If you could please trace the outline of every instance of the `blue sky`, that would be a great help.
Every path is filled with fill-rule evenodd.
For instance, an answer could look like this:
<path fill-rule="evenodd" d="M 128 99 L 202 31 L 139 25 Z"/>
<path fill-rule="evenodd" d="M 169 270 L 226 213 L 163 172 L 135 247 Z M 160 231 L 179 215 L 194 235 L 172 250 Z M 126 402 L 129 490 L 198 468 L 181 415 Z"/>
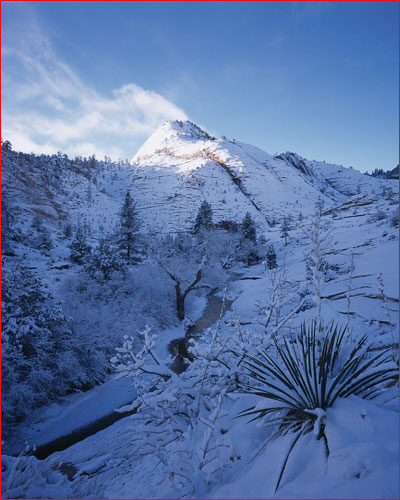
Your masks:
<path fill-rule="evenodd" d="M 324 160 L 364 170 L 393 168 L 398 162 L 398 2 L 2 2 L 2 137 L 10 139 L 16 149 L 48 153 L 60 150 L 71 155 L 78 154 L 130 158 L 156 127 L 164 120 L 188 118 L 218 136 L 223 135 L 256 145 L 269 152 L 294 151 L 308 158 Z"/>

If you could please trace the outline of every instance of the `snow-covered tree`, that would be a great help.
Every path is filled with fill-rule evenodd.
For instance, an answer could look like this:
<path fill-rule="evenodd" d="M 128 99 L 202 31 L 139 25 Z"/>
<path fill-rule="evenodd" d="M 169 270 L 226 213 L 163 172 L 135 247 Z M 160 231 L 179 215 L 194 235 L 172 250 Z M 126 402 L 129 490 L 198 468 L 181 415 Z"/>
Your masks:
<path fill-rule="evenodd" d="M 209 260 L 220 266 L 224 270 L 230 269 L 240 258 L 242 254 L 242 246 L 241 237 L 238 232 L 225 230 L 216 230 L 210 232 L 206 241 L 205 249 L 206 249 Z"/>
<path fill-rule="evenodd" d="M 257 237 L 257 235 L 255 223 L 249 212 L 247 212 L 243 219 L 241 223 L 241 233 L 243 237 L 244 238 L 256 243 Z"/>
<path fill-rule="evenodd" d="M 2 254 L 12 253 L 13 248 L 12 239 L 15 238 L 15 219 L 13 213 L 13 208 L 10 203 L 9 197 L 5 189 L 2 189 L 1 198 L 1 248 Z"/>
<path fill-rule="evenodd" d="M 47 228 L 43 223 L 42 219 L 37 213 L 32 220 L 31 227 L 35 230 L 36 234 L 33 238 L 32 244 L 36 248 L 40 250 L 50 250 L 53 246 L 52 240 L 49 232 Z"/>
<path fill-rule="evenodd" d="M 276 253 L 273 245 L 271 244 L 269 244 L 267 249 L 266 256 L 266 264 L 268 269 L 273 269 L 277 267 L 276 258 Z"/>
<path fill-rule="evenodd" d="M 229 432 L 229 421 L 231 417 L 226 410 L 226 402 L 235 397 L 234 392 L 238 387 L 237 375 L 240 358 L 236 357 L 234 351 L 237 347 L 238 335 L 231 335 L 227 341 L 220 335 L 221 315 L 215 329 L 206 331 L 198 341 L 192 340 L 190 349 L 194 360 L 179 377 L 172 369 L 173 365 L 171 358 L 163 359 L 155 354 L 157 338 L 148 326 L 140 335 L 142 346 L 139 350 L 135 349 L 135 338 L 126 337 L 123 346 L 117 349 L 117 355 L 111 360 L 120 377 L 129 377 L 137 392 L 137 396 L 132 404 L 120 410 L 136 409 L 136 414 L 131 417 L 135 420 L 136 447 L 134 454 L 137 461 L 150 455 L 160 471 L 158 488 L 172 487 L 183 496 L 194 496 L 204 498 L 213 483 L 220 482 L 225 469 L 233 466 L 238 457 Z"/>
<path fill-rule="evenodd" d="M 213 225 L 213 218 L 211 205 L 205 200 L 201 204 L 198 213 L 196 217 L 194 228 L 194 232 L 197 233 L 202 230 L 208 230 L 212 229 Z"/>
<path fill-rule="evenodd" d="M 281 237 L 284 238 L 285 246 L 287 246 L 288 238 L 289 234 L 289 230 L 291 229 L 288 217 L 286 216 L 284 216 L 282 221 L 281 228 Z"/>
<path fill-rule="evenodd" d="M 160 241 L 153 242 L 153 256 L 161 268 L 173 282 L 175 287 L 177 317 L 182 322 L 185 317 L 185 303 L 189 294 L 201 289 L 208 289 L 224 282 L 224 275 L 222 271 L 222 266 L 217 262 L 210 259 L 207 250 L 209 246 L 208 241 L 212 235 L 210 233 L 199 238 L 193 238 L 189 235 L 180 234 L 175 237 L 169 236 Z"/>
<path fill-rule="evenodd" d="M 72 225 L 70 223 L 66 223 L 63 228 L 63 233 L 65 238 L 67 239 L 71 238 L 72 234 Z"/>
<path fill-rule="evenodd" d="M 37 248 L 41 250 L 51 250 L 53 247 L 53 243 L 50 235 L 47 229 L 48 228 L 43 227 L 43 229 L 39 234 L 36 241 Z"/>
<path fill-rule="evenodd" d="M 33 271 L 20 265 L 11 271 L 8 266 L 2 271 L 2 413 L 7 423 L 23 417 L 34 408 L 47 401 L 55 395 L 65 392 L 73 380 L 78 380 L 80 371 L 72 340 L 72 333 L 69 327 L 69 319 L 63 313 L 60 304 L 55 302 L 53 296 L 45 290 L 41 281 Z"/>
<path fill-rule="evenodd" d="M 81 227 L 79 226 L 76 231 L 74 237 L 69 246 L 71 252 L 70 257 L 72 261 L 80 265 L 84 264 L 86 260 L 90 254 L 90 247 L 87 242 L 83 231 Z"/>
<path fill-rule="evenodd" d="M 138 256 L 139 252 L 138 246 L 139 244 L 139 232 L 140 224 L 133 199 L 132 199 L 129 189 L 125 196 L 124 202 L 121 208 L 119 224 L 117 231 L 117 243 L 122 256 L 126 261 L 128 265 L 132 263 L 136 263 L 140 260 Z"/>
<path fill-rule="evenodd" d="M 96 248 L 95 247 L 88 256 L 84 265 L 85 271 L 93 278 L 100 282 L 104 282 L 110 279 L 115 272 L 122 271 L 124 267 L 124 263 L 119 254 L 117 247 L 108 239 L 102 238 Z"/>
<path fill-rule="evenodd" d="M 199 284 L 203 277 L 203 269 L 206 262 L 206 258 L 205 253 L 201 259 L 195 248 L 192 247 L 189 252 L 179 247 L 179 242 L 173 242 L 172 248 L 167 248 L 164 254 L 158 253 L 157 260 L 160 266 L 167 274 L 174 283 L 176 298 L 176 304 L 177 316 L 180 321 L 185 320 L 185 302 L 188 295 L 199 288 Z M 176 253 L 171 253 L 171 250 L 175 247 Z M 188 240 L 182 240 L 187 243 Z"/>
<path fill-rule="evenodd" d="M 322 220 L 322 216 L 321 211 L 317 209 L 309 226 L 307 227 L 301 225 L 301 229 L 311 243 L 310 254 L 307 261 L 310 270 L 311 278 L 314 290 L 314 298 L 313 298 L 316 308 L 316 313 L 315 318 L 319 326 L 322 318 L 321 315 L 322 293 L 324 286 L 325 279 L 324 275 L 324 271 L 327 265 L 325 261 L 325 256 L 326 256 L 331 244 L 330 234 Z"/>

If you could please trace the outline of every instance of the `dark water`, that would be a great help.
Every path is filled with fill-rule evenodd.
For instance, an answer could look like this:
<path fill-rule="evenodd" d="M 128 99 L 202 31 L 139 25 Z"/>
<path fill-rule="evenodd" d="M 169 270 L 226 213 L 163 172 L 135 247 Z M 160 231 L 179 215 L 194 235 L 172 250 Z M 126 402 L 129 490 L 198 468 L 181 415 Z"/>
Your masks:
<path fill-rule="evenodd" d="M 115 411 L 86 425 L 81 427 L 66 435 L 44 444 L 36 447 L 36 451 L 32 454 L 39 459 L 44 459 L 56 452 L 61 451 L 108 427 L 114 423 L 135 413 L 134 411 L 121 413 Z M 127 404 L 131 403 L 130 400 Z"/>

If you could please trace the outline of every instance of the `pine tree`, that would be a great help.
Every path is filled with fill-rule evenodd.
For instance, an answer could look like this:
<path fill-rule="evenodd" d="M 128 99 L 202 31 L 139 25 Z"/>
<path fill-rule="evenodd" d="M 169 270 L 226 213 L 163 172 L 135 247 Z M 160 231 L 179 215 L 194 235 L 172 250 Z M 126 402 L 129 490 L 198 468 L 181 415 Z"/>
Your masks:
<path fill-rule="evenodd" d="M 85 270 L 90 276 L 101 283 L 110 279 L 112 275 L 115 271 L 119 271 L 123 269 L 124 265 L 118 252 L 116 247 L 108 239 L 101 239 L 98 246 L 93 251 L 87 258 L 85 264 Z"/>
<path fill-rule="evenodd" d="M 283 219 L 281 227 L 281 237 L 284 238 L 285 242 L 285 246 L 287 246 L 287 244 L 289 233 L 290 227 L 288 217 L 284 216 Z"/>
<path fill-rule="evenodd" d="M 201 205 L 198 212 L 195 223 L 194 227 L 194 231 L 196 234 L 202 229 L 208 230 L 212 229 L 213 225 L 213 221 L 212 210 L 211 206 L 205 199 Z"/>
<path fill-rule="evenodd" d="M 32 220 L 31 227 L 37 231 L 38 232 L 44 231 L 43 230 L 44 226 L 41 218 L 37 213 L 33 218 Z"/>
<path fill-rule="evenodd" d="M 276 253 L 274 248 L 272 244 L 271 243 L 268 247 L 266 255 L 266 261 L 268 269 L 273 269 L 277 267 L 276 258 Z"/>
<path fill-rule="evenodd" d="M 139 242 L 139 235 L 138 233 L 140 225 L 137 215 L 136 208 L 129 191 L 129 189 L 125 195 L 125 199 L 120 212 L 120 217 L 119 226 L 117 232 L 117 244 L 122 256 L 126 259 L 128 265 L 132 263 L 136 263 L 140 260 L 138 256 L 139 252 L 138 246 Z"/>
<path fill-rule="evenodd" d="M 11 241 L 15 235 L 14 226 L 14 218 L 12 213 L 10 209 L 9 199 L 4 189 L 2 189 L 1 198 L 1 250 L 2 254 L 13 253 Z"/>
<path fill-rule="evenodd" d="M 43 250 L 50 250 L 54 247 L 53 246 L 52 240 L 48 231 L 44 226 L 42 230 L 39 234 L 36 243 L 38 249 Z"/>
<path fill-rule="evenodd" d="M 68 223 L 64 226 L 63 230 L 64 236 L 67 240 L 68 239 L 72 236 L 72 227 L 70 223 Z"/>
<path fill-rule="evenodd" d="M 90 247 L 87 243 L 83 231 L 79 226 L 72 241 L 69 246 L 71 253 L 70 257 L 72 261 L 78 264 L 83 265 L 90 252 Z"/>
<path fill-rule="evenodd" d="M 43 224 L 42 218 L 36 214 L 32 220 L 31 226 L 38 234 L 33 238 L 33 242 L 34 247 L 40 250 L 50 250 L 53 246 L 52 240 L 48 230 Z"/>
<path fill-rule="evenodd" d="M 256 230 L 255 223 L 251 216 L 249 212 L 247 212 L 241 223 L 241 231 L 244 238 L 248 239 L 254 243 L 255 244 L 256 243 L 257 235 Z"/>

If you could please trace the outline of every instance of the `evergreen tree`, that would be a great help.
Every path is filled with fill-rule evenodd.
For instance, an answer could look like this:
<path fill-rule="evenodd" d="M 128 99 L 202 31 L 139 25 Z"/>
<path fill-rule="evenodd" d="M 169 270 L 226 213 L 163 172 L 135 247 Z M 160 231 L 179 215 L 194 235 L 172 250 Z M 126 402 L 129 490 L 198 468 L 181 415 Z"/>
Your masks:
<path fill-rule="evenodd" d="M 53 246 L 52 240 L 50 234 L 48 230 L 44 225 L 41 217 L 37 214 L 33 217 L 31 227 L 38 233 L 34 237 L 32 243 L 34 247 L 40 250 L 50 250 Z"/>
<path fill-rule="evenodd" d="M 128 264 L 135 263 L 140 260 L 138 254 L 139 235 L 138 233 L 140 225 L 137 215 L 136 208 L 129 191 L 129 189 L 125 195 L 125 199 L 120 212 L 120 217 L 119 226 L 117 232 L 117 244 L 122 256 L 124 257 Z"/>
<path fill-rule="evenodd" d="M 44 226 L 42 230 L 39 234 L 36 241 L 37 248 L 41 250 L 49 250 L 53 248 L 53 245 L 52 240 L 48 231 Z"/>
<path fill-rule="evenodd" d="M 273 269 L 277 267 L 276 258 L 276 253 L 274 248 L 272 244 L 271 243 L 268 247 L 266 255 L 266 261 L 268 269 Z"/>
<path fill-rule="evenodd" d="M 98 245 L 88 257 L 85 263 L 85 269 L 88 274 L 99 282 L 103 282 L 109 280 L 114 272 L 122 270 L 124 266 L 121 257 L 116 248 L 108 239 L 101 239 Z"/>
<path fill-rule="evenodd" d="M 54 303 L 54 298 L 45 289 L 39 277 L 30 269 L 20 266 L 11 271 L 7 265 L 2 274 L 2 414 L 6 423 L 23 417 L 35 407 L 46 402 L 49 398 L 66 390 L 72 379 L 78 374 L 77 360 L 72 353 L 73 347 L 72 334 L 68 326 L 69 319 L 62 312 L 60 305 Z"/>
<path fill-rule="evenodd" d="M 69 246 L 71 253 L 70 257 L 72 261 L 78 264 L 83 265 L 90 252 L 90 246 L 87 244 L 86 239 L 82 230 L 79 226 L 72 241 Z"/>
<path fill-rule="evenodd" d="M 208 230 L 212 229 L 213 225 L 213 221 L 212 210 L 211 206 L 205 199 L 201 205 L 198 212 L 195 223 L 194 227 L 194 231 L 196 234 L 202 229 Z"/>
<path fill-rule="evenodd" d="M 284 216 L 282 221 L 281 230 L 281 237 L 284 238 L 285 244 L 286 247 L 287 245 L 287 243 L 289 234 L 290 226 L 289 222 L 288 217 Z"/>
<path fill-rule="evenodd" d="M 1 250 L 2 254 L 12 253 L 13 251 L 11 241 L 15 234 L 14 227 L 14 218 L 12 213 L 10 209 L 9 199 L 4 189 L 2 189 L 1 198 Z"/>
<path fill-rule="evenodd" d="M 255 244 L 256 243 L 257 235 L 256 230 L 255 223 L 251 216 L 249 212 L 247 212 L 241 223 L 241 232 L 244 238 L 248 239 L 254 243 Z"/>
<path fill-rule="evenodd" d="M 64 236 L 67 240 L 68 239 L 72 236 L 72 227 L 70 223 L 68 223 L 64 226 L 63 230 Z"/>
<path fill-rule="evenodd" d="M 12 151 L 12 145 L 10 141 L 9 140 L 5 140 L 1 139 L 1 145 L 2 151 L 4 151 L 8 152 Z"/>
<path fill-rule="evenodd" d="M 33 218 L 32 220 L 31 227 L 40 233 L 43 229 L 44 228 L 43 223 L 41 218 L 37 213 Z"/>

